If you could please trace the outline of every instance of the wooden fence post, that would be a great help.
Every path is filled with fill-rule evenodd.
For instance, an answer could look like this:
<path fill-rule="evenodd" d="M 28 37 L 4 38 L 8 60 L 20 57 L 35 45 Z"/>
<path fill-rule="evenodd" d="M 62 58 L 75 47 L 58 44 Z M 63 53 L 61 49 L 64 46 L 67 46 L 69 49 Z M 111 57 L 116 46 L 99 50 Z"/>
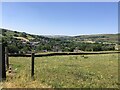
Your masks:
<path fill-rule="evenodd" d="M 31 76 L 33 80 L 34 78 L 34 56 L 35 58 L 34 53 L 32 53 L 31 58 L 32 58 L 31 67 Z"/>
<path fill-rule="evenodd" d="M 0 83 L 2 80 L 2 43 L 0 43 Z"/>
<path fill-rule="evenodd" d="M 9 48 L 5 47 L 5 58 L 7 69 L 8 71 L 9 67 L 9 62 L 8 53 L 8 49 Z"/>
<path fill-rule="evenodd" d="M 5 47 L 2 43 L 2 80 L 6 80 L 6 71 L 5 58 Z"/>

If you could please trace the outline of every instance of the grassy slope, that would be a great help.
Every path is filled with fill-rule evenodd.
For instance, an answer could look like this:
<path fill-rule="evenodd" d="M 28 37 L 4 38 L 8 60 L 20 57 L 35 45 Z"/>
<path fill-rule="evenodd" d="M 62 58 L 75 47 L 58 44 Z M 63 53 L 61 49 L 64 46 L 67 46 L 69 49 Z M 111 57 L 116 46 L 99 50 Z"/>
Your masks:
<path fill-rule="evenodd" d="M 83 35 L 72 37 L 74 38 L 81 39 L 79 38 L 84 39 L 90 39 L 96 41 L 102 41 L 107 42 L 114 43 L 118 42 L 118 34 L 97 34 L 93 35 Z M 99 38 L 96 38 L 97 37 Z M 104 38 L 103 39 L 103 37 L 104 37 Z"/>
<path fill-rule="evenodd" d="M 16 58 L 14 57 L 10 57 L 10 62 L 15 70 L 16 67 L 17 68 L 17 72 L 15 75 L 11 76 L 8 74 L 7 79 L 9 81 L 5 82 L 4 83 L 4 87 L 38 87 L 60 87 L 76 88 L 74 87 L 83 88 L 101 88 L 99 87 L 108 88 L 117 88 L 118 72 L 118 55 L 116 54 L 108 54 L 106 55 L 87 55 L 85 59 L 84 57 L 77 55 L 79 56 L 59 56 L 47 57 L 43 57 L 35 58 L 35 81 L 32 81 L 30 77 L 30 72 L 31 58 L 24 58 L 20 57 Z"/>
<path fill-rule="evenodd" d="M 6 30 L 5 34 L 8 36 L 14 36 L 14 34 L 18 35 L 19 38 L 22 33 L 23 32 L 17 32 L 15 33 L 14 31 L 10 30 Z M 29 34 L 27 34 L 26 40 L 27 39 L 34 38 Z"/>

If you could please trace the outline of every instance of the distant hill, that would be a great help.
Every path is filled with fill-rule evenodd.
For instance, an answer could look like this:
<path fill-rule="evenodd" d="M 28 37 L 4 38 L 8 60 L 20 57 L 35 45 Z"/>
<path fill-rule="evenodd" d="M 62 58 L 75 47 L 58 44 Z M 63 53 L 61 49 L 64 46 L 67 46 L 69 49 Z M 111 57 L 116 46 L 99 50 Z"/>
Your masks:
<path fill-rule="evenodd" d="M 87 39 L 88 40 L 96 41 L 99 42 L 99 41 L 104 42 L 117 43 L 118 41 L 118 34 L 100 34 L 90 35 L 86 35 L 72 36 L 57 35 L 35 35 L 34 35 L 23 32 L 19 32 L 5 29 L 1 29 L 4 31 L 4 35 L 5 34 L 9 37 L 10 36 L 14 36 L 19 37 L 23 34 L 21 33 L 25 33 L 26 35 L 26 39 L 30 40 L 36 38 L 34 37 L 38 37 L 39 36 L 39 37 L 48 38 L 55 38 L 62 39 L 60 38 L 64 39 L 73 40 L 79 41 L 82 41 Z"/>
<path fill-rule="evenodd" d="M 73 37 L 73 39 L 74 39 L 78 40 L 76 41 L 87 40 L 85 39 L 97 42 L 105 42 L 114 43 L 118 43 L 118 34 L 98 34 L 94 35 L 82 35 Z"/>
<path fill-rule="evenodd" d="M 1 34 L 0 37 L 2 37 L 3 43 L 4 43 L 9 47 L 9 51 L 11 52 L 15 52 L 24 53 L 34 51 L 34 50 L 40 52 L 50 51 L 55 52 L 62 51 L 67 52 L 65 51 L 72 52 L 77 49 L 77 50 L 88 51 L 93 51 L 110 50 L 114 50 L 115 45 L 119 43 L 118 40 L 118 34 L 105 34 L 89 35 L 70 36 L 66 36 L 56 35 L 53 36 L 49 35 L 50 36 L 37 35 L 29 34 L 25 32 L 19 32 L 1 28 L 2 32 L 2 36 Z M 110 46 L 107 46 L 108 45 Z"/>

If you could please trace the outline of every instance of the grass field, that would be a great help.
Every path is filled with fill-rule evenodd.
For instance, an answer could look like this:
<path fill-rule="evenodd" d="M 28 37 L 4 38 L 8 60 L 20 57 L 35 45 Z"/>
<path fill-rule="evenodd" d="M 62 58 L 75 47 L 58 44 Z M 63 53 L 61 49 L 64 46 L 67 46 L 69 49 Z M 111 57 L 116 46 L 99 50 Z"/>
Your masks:
<path fill-rule="evenodd" d="M 43 57 L 36 57 L 35 60 L 35 80 L 32 80 L 30 76 L 31 74 L 31 58 L 23 57 L 10 57 L 10 63 L 14 72 L 10 74 L 7 74 L 7 79 L 4 83 L 3 81 L 3 87 L 12 88 L 55 88 L 118 88 L 118 54 L 104 54 L 100 55 L 86 55 L 83 57 L 82 55 L 72 56 L 61 56 Z"/>

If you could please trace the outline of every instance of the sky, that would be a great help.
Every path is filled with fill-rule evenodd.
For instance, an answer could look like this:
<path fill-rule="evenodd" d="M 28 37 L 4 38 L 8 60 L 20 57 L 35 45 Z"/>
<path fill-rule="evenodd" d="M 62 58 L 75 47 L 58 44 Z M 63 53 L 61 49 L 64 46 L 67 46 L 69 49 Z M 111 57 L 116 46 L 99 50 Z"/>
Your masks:
<path fill-rule="evenodd" d="M 118 3 L 116 2 L 3 2 L 2 5 L 2 28 L 5 28 L 10 29 L 15 31 L 26 32 L 31 34 L 42 35 L 66 35 L 71 36 L 91 34 L 109 34 L 118 33 Z"/>

